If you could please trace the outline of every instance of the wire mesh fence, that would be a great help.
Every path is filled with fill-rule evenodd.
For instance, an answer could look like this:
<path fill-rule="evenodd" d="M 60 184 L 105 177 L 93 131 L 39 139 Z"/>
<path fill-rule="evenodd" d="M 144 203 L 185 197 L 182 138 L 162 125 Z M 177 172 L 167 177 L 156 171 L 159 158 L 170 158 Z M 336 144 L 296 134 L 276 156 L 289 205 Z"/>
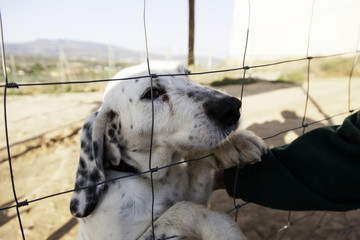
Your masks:
<path fill-rule="evenodd" d="M 243 74 L 241 88 L 239 95 L 241 100 L 246 93 L 245 78 L 249 71 L 256 69 L 301 62 L 307 64 L 305 94 L 303 115 L 299 124 L 290 128 L 275 132 L 269 136 L 264 136 L 263 140 L 269 140 L 293 131 L 302 130 L 303 133 L 312 126 L 324 122 L 328 122 L 337 117 L 344 117 L 348 114 L 360 109 L 360 107 L 352 102 L 352 95 L 359 94 L 357 89 L 352 89 L 352 83 L 354 76 L 354 71 L 358 63 L 358 58 L 360 51 L 356 49 L 352 52 L 336 53 L 328 55 L 314 56 L 309 56 L 309 47 L 311 43 L 311 19 L 310 22 L 306 56 L 301 58 L 251 65 L 246 65 L 246 58 L 247 46 L 250 29 L 250 0 L 249 3 L 249 15 L 246 40 L 242 64 L 240 67 L 180 74 L 157 75 L 151 72 L 146 33 L 146 8 L 144 0 L 143 16 L 144 28 L 144 34 L 147 56 L 146 60 L 149 74 L 130 78 L 112 79 L 101 79 L 86 81 L 58 82 L 24 83 L 8 82 L 8 78 L 6 68 L 5 52 L 3 36 L 3 27 L 1 21 L 2 51 L 2 59 L 5 84 L 0 85 L 4 90 L 4 116 L 7 157 L 13 193 L 14 204 L 10 203 L 0 208 L 0 213 L 13 209 L 16 209 L 16 214 L 19 224 L 19 232 L 24 240 L 26 236 L 22 222 L 22 209 L 26 208 L 34 204 L 40 204 L 43 200 L 52 198 L 71 193 L 78 190 L 94 187 L 90 186 L 78 189 L 70 189 L 30 199 L 25 196 L 18 197 L 16 190 L 16 176 L 14 175 L 11 150 L 11 145 L 8 130 L 7 90 L 13 88 L 19 88 L 54 85 L 92 84 L 94 83 L 116 81 L 131 81 L 137 79 L 145 79 L 149 80 L 152 87 L 153 79 L 160 77 L 177 76 L 187 75 L 192 76 L 207 75 L 230 72 L 239 72 Z M 281 226 L 272 226 L 270 231 L 259 233 L 253 238 L 272 239 L 303 239 L 307 238 L 316 239 L 320 239 L 326 237 L 326 239 L 360 239 L 359 227 L 360 221 L 360 211 L 340 212 L 335 213 L 329 212 L 287 212 L 283 211 L 282 214 L 284 224 Z M 311 100 L 311 82 L 312 63 L 319 59 L 340 57 L 343 56 L 350 56 L 354 59 L 352 63 L 351 70 L 348 75 L 347 101 L 346 111 L 336 112 L 335 114 L 318 119 L 309 121 L 307 117 L 308 105 Z M 227 213 L 234 217 L 235 221 L 239 221 L 240 225 L 244 224 L 241 219 L 243 215 L 252 215 L 251 212 L 268 211 L 269 216 L 269 220 L 264 222 L 271 222 L 271 213 L 278 210 L 265 209 L 250 203 L 245 203 L 240 200 L 227 198 L 223 201 L 232 201 L 233 209 L 227 209 Z M 106 184 L 107 182 L 120 181 L 124 178 L 129 178 L 139 175 L 150 174 L 150 180 L 152 184 L 154 182 L 152 175 L 159 170 L 188 162 L 205 160 L 210 155 L 199 158 L 184 161 L 165 166 L 152 168 L 151 160 L 152 162 L 151 149 L 149 157 L 149 170 L 135 174 L 132 173 L 126 176 L 119 178 L 107 180 L 98 184 Z M 154 126 L 154 106 L 152 100 L 152 129 Z M 254 217 L 248 223 L 253 222 L 264 216 Z M 154 229 L 154 216 L 152 222 L 153 236 L 155 236 Z M 154 207 L 154 188 L 152 194 L 152 202 Z M 314 3 L 313 6 L 311 18 L 313 17 Z M 326 232 L 326 235 L 317 234 Z M 153 140 L 149 139 L 151 146 Z M 21 201 L 18 199 L 26 199 Z"/>

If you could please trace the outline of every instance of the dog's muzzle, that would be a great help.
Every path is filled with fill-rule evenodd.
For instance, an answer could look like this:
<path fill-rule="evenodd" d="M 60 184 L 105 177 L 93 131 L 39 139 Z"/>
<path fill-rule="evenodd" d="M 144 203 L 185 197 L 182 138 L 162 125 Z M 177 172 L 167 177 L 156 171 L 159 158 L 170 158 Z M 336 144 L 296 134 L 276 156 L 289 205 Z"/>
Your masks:
<path fill-rule="evenodd" d="M 240 113 L 241 101 L 238 99 L 234 97 L 227 97 L 214 101 L 205 102 L 204 107 L 207 116 L 211 119 L 215 121 L 219 124 L 225 128 L 230 127 L 231 127 L 237 124 L 240 117 Z"/>

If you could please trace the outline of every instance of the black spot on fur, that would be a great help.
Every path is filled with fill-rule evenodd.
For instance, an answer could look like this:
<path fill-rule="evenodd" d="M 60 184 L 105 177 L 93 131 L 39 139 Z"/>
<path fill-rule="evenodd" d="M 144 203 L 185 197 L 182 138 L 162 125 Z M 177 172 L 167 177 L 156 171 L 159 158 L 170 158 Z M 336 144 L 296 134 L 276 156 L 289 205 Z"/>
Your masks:
<path fill-rule="evenodd" d="M 75 189 L 79 189 L 83 187 L 84 187 L 85 183 L 85 177 L 87 177 L 80 174 L 79 175 L 79 170 L 77 173 L 75 185 Z M 87 171 L 83 170 L 81 171 L 85 172 Z"/>
<path fill-rule="evenodd" d="M 87 141 L 83 140 L 81 142 L 81 147 L 83 150 L 85 154 L 89 155 L 91 152 L 91 147 L 89 145 Z"/>
<path fill-rule="evenodd" d="M 117 114 L 114 110 L 110 110 L 107 114 L 108 120 L 111 121 L 117 116 Z"/>
<path fill-rule="evenodd" d="M 112 140 L 115 136 L 115 132 L 113 128 L 111 128 L 110 130 L 109 128 L 108 135 Z"/>
<path fill-rule="evenodd" d="M 93 145 L 95 157 L 98 157 L 99 151 L 99 147 L 97 142 L 95 141 L 94 140 Z"/>
<path fill-rule="evenodd" d="M 199 96 L 197 96 L 194 98 L 195 102 L 199 102 L 203 100 L 203 97 L 198 95 Z"/>
<path fill-rule="evenodd" d="M 82 179 L 76 181 L 75 185 L 75 189 L 79 189 L 83 187 L 84 187 L 85 183 L 85 179 L 84 178 L 80 178 Z"/>
<path fill-rule="evenodd" d="M 100 194 L 97 193 L 95 197 L 94 195 L 96 191 L 96 187 L 91 187 L 86 190 L 86 199 L 90 199 L 89 202 L 88 201 L 84 210 L 84 216 L 86 216 L 90 214 L 95 208 L 97 204 L 98 198 Z"/>
<path fill-rule="evenodd" d="M 91 172 L 90 176 L 90 180 L 95 183 L 99 181 L 101 179 L 100 175 L 99 170 L 95 169 Z"/>
<path fill-rule="evenodd" d="M 84 123 L 83 129 L 85 130 L 89 130 L 91 127 L 91 123 L 86 123 L 85 125 Z"/>
<path fill-rule="evenodd" d="M 86 178 L 88 175 L 88 171 L 85 169 L 78 169 L 77 174 L 77 178 L 80 178 L 78 177 L 82 178 Z"/>
<path fill-rule="evenodd" d="M 82 158 L 84 157 L 80 157 L 79 166 L 80 169 L 82 169 L 86 168 L 86 161 Z"/>
<path fill-rule="evenodd" d="M 168 208 L 174 205 L 175 203 L 172 199 L 168 198 L 165 198 L 162 202 L 162 206 L 166 206 L 166 208 Z"/>
<path fill-rule="evenodd" d="M 206 94 L 201 91 L 195 90 L 197 91 L 191 91 L 187 93 L 187 96 L 192 99 L 196 102 L 199 102 L 203 100 L 206 96 Z"/>
<path fill-rule="evenodd" d="M 71 214 L 72 212 L 75 216 L 78 212 L 79 200 L 75 198 L 73 199 L 72 199 L 70 204 L 70 208 Z"/>
<path fill-rule="evenodd" d="M 167 94 L 163 94 L 162 99 L 162 101 L 167 102 L 169 102 L 169 96 Z"/>
<path fill-rule="evenodd" d="M 93 195 L 95 194 L 96 190 L 96 186 L 89 186 L 89 187 L 85 189 L 86 193 L 86 198 L 89 199 L 93 199 Z"/>
<path fill-rule="evenodd" d="M 115 162 L 117 161 L 117 157 L 113 154 L 113 152 L 111 148 L 111 145 L 114 146 L 114 142 L 112 145 L 112 143 L 108 143 L 106 139 L 106 144 L 105 142 L 104 147 L 103 158 L 106 159 L 107 162 Z"/>
<path fill-rule="evenodd" d="M 91 123 L 86 123 L 85 125 L 84 123 L 83 130 L 84 132 L 86 137 L 90 142 L 92 138 L 92 127 Z"/>

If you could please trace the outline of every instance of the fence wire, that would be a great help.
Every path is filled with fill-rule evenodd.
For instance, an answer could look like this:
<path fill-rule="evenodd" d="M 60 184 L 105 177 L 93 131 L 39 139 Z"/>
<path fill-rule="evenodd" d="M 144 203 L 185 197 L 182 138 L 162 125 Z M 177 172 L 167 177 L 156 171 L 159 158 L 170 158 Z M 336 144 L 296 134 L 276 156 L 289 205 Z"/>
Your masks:
<path fill-rule="evenodd" d="M 9 140 L 8 132 L 7 117 L 6 101 L 7 99 L 7 89 L 5 86 L 4 91 L 4 114 L 5 130 L 6 142 L 8 157 L 8 161 L 9 165 L 10 175 L 12 186 L 13 191 L 14 199 L 16 203 L 16 207 L 17 215 L 19 223 L 19 226 L 21 230 L 22 238 L 25 239 L 25 235 L 23 229 L 19 208 L 24 205 L 23 204 L 18 202 L 15 185 L 13 170 L 12 165 Z M 3 26 L 1 13 L 0 11 L 0 16 L 1 46 L 2 62 L 4 77 L 5 83 L 8 84 L 8 79 L 6 67 L 5 50 L 4 43 L 3 30 Z"/>
<path fill-rule="evenodd" d="M 156 75 L 151 72 L 146 27 L 146 0 L 144 0 L 143 14 L 144 34 L 148 75 L 137 76 L 128 78 L 110 79 L 102 79 L 83 81 L 57 82 L 27 83 L 9 83 L 7 74 L 5 56 L 5 51 L 3 35 L 3 25 L 0 12 L 2 62 L 5 84 L 0 85 L 4 90 L 4 112 L 5 134 L 9 168 L 15 204 L 1 208 L 0 211 L 16 208 L 19 226 L 22 238 L 25 239 L 24 231 L 21 219 L 20 208 L 47 199 L 70 193 L 110 182 L 141 175 L 150 174 L 150 178 L 152 189 L 152 229 L 153 239 L 156 239 L 154 228 L 154 200 L 153 173 L 166 168 L 181 164 L 202 160 L 212 156 L 209 155 L 194 159 L 186 160 L 168 165 L 157 167 L 152 167 L 152 148 L 154 125 L 155 125 L 154 118 L 153 89 L 153 79 L 158 77 L 181 76 L 187 75 L 192 76 L 241 71 L 243 72 L 242 83 L 240 98 L 243 98 L 245 78 L 247 71 L 251 69 L 264 68 L 279 65 L 283 65 L 295 62 L 307 61 L 306 96 L 303 116 L 301 125 L 293 128 L 283 130 L 272 135 L 262 138 L 266 140 L 270 139 L 294 130 L 303 129 L 303 134 L 309 126 L 343 115 L 348 114 L 360 109 L 360 106 L 353 108 L 351 106 L 351 84 L 354 70 L 357 65 L 360 51 L 356 49 L 351 52 L 347 52 L 318 56 L 309 56 L 309 48 L 311 40 L 310 35 L 315 2 L 314 0 L 312 6 L 308 37 L 306 57 L 298 58 L 255 65 L 246 65 L 246 58 L 248 41 L 249 37 L 251 16 L 250 0 L 248 0 L 248 23 L 245 42 L 243 59 L 241 67 L 180 74 L 160 74 Z M 8 134 L 7 105 L 7 89 L 34 86 L 62 85 L 77 84 L 89 84 L 101 82 L 120 81 L 130 81 L 137 79 L 149 80 L 151 84 L 152 124 L 149 159 L 149 169 L 143 172 L 130 174 L 122 177 L 110 179 L 97 184 L 80 188 L 63 191 L 29 200 L 19 201 L 16 193 L 15 178 L 12 166 L 12 162 L 10 148 L 10 143 Z M 306 122 L 306 117 L 310 92 L 310 82 L 311 62 L 315 59 L 319 59 L 337 57 L 347 55 L 353 55 L 354 59 L 349 76 L 348 83 L 348 111 L 338 113 L 328 117 L 310 122 Z M 265 239 L 282 239 L 286 236 L 290 229 L 299 223 L 316 215 L 316 212 L 311 212 L 301 216 L 295 216 L 290 210 L 287 214 L 287 223 L 266 237 Z M 329 219 L 326 217 L 330 215 L 328 212 L 320 212 L 319 220 L 313 227 L 291 237 L 291 239 L 296 239 L 310 235 L 320 228 L 327 225 L 327 223 L 333 221 L 338 216 L 333 216 Z M 345 240 L 360 223 L 360 217 L 355 221 L 349 221 L 347 218 L 347 212 L 337 214 L 343 216 L 347 226 L 342 232 L 338 232 L 337 235 L 343 236 Z M 235 212 L 235 220 L 236 222 L 241 208 L 249 205 L 251 203 L 238 203 L 239 200 L 233 198 L 233 208 L 227 211 L 228 214 Z M 173 236 L 166 239 L 174 238 L 178 236 Z M 236 177 L 235 179 L 235 188 L 236 186 Z"/>

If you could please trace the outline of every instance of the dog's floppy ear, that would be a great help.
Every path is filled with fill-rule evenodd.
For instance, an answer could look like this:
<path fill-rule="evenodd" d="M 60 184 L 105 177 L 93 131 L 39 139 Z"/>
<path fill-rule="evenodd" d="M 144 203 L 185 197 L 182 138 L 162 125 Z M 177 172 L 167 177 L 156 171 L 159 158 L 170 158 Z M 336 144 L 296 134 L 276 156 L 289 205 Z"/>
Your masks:
<path fill-rule="evenodd" d="M 86 217 L 94 210 L 98 202 L 100 196 L 105 186 L 102 182 L 105 181 L 105 175 L 104 168 L 109 161 L 114 165 L 119 163 L 121 156 L 118 138 L 120 131 L 121 125 L 116 123 L 118 121 L 118 114 L 111 110 L 108 111 L 103 109 L 96 113 L 92 113 L 87 119 L 84 124 L 81 135 L 81 142 L 80 159 L 75 182 L 75 191 L 72 196 L 70 207 L 71 213 L 76 217 Z"/>

